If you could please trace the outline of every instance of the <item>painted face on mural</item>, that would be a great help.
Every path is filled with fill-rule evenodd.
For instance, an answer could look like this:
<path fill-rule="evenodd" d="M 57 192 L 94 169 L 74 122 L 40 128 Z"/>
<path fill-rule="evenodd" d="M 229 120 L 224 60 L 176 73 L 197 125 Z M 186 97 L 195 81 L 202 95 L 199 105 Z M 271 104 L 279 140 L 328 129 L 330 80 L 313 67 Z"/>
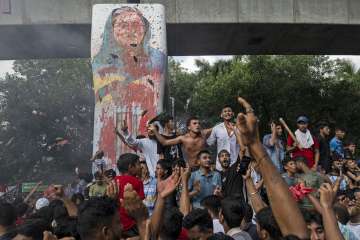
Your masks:
<path fill-rule="evenodd" d="M 142 20 L 140 15 L 133 11 L 124 11 L 114 15 L 113 20 L 113 31 L 114 37 L 118 44 L 124 48 L 128 48 L 130 47 L 135 48 L 139 46 L 142 42 L 144 38 L 146 32 L 146 28 Z"/>

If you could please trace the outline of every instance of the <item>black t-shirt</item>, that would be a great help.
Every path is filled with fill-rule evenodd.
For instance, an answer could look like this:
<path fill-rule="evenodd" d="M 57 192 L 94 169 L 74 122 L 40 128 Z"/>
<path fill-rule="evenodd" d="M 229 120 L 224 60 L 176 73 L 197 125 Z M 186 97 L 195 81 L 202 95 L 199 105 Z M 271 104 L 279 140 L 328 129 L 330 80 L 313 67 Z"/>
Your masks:
<path fill-rule="evenodd" d="M 243 179 L 242 175 L 238 172 L 238 165 L 240 164 L 240 160 L 237 160 L 226 172 L 222 171 L 219 173 L 221 173 L 222 181 L 222 190 L 224 197 L 233 196 L 239 197 L 243 199 L 244 201 L 243 188 Z"/>
<path fill-rule="evenodd" d="M 330 148 L 328 140 L 319 135 L 318 137 L 319 143 L 319 155 L 320 153 L 319 161 L 319 165 L 321 165 L 328 173 L 331 169 L 331 166 L 332 162 L 330 158 Z"/>
<path fill-rule="evenodd" d="M 181 144 L 174 145 L 170 146 L 166 146 L 160 145 L 162 144 L 158 142 L 157 148 L 157 152 L 158 154 L 162 154 L 164 155 L 164 159 L 171 161 L 174 161 L 178 159 L 182 159 L 183 157 L 181 149 Z M 161 135 L 166 139 L 173 139 L 177 137 L 175 134 L 171 136 Z"/>

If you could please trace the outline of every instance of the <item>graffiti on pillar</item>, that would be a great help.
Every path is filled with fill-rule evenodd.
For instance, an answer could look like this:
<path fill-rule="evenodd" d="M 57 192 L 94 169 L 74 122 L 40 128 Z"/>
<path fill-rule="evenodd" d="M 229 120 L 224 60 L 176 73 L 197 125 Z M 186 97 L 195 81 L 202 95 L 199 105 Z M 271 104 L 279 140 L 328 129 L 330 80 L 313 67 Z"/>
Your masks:
<path fill-rule="evenodd" d="M 114 134 L 114 127 L 120 127 L 124 119 L 128 121 L 129 131 L 135 135 L 146 135 L 146 125 L 148 121 L 162 111 L 162 106 L 167 65 L 166 32 L 166 28 L 164 7 L 159 4 L 96 4 L 93 9 L 91 50 L 95 99 L 94 137 L 93 140 L 94 152 L 99 149 L 104 150 L 106 158 L 113 164 L 119 154 L 130 151 Z"/>

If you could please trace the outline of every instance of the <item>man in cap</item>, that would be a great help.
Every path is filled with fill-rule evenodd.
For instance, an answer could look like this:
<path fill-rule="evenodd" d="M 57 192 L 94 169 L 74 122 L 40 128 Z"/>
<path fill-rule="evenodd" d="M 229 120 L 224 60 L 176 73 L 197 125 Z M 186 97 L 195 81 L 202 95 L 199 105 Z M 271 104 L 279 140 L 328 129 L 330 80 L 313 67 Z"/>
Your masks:
<path fill-rule="evenodd" d="M 316 170 L 318 166 L 319 160 L 319 144 L 317 139 L 313 136 L 308 128 L 309 123 L 309 119 L 305 116 L 300 116 L 297 120 L 297 125 L 298 129 L 295 132 L 296 142 L 289 135 L 287 141 L 287 151 L 291 152 L 291 157 L 294 158 L 301 156 L 306 158 L 308 167 L 314 170 Z"/>

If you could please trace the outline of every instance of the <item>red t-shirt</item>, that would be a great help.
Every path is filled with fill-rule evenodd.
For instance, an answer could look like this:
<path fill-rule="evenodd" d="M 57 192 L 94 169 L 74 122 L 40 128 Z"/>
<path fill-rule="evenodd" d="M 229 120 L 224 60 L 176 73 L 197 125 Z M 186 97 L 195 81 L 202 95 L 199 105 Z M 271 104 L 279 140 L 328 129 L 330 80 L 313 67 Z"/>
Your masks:
<path fill-rule="evenodd" d="M 118 186 L 119 190 L 119 205 L 120 203 L 120 199 L 123 199 L 125 185 L 128 184 L 128 183 L 132 185 L 134 190 L 138 193 L 139 197 L 143 200 L 145 198 L 144 194 L 144 190 L 142 181 L 135 177 L 128 175 L 121 175 L 123 176 L 119 176 L 115 177 L 115 180 Z M 130 217 L 128 215 L 123 207 L 119 208 L 120 221 L 123 227 L 123 230 L 126 231 L 133 227 L 136 224 L 134 220 Z"/>
<path fill-rule="evenodd" d="M 305 157 L 307 160 L 307 166 L 310 168 L 312 168 L 315 163 L 314 154 L 315 156 L 315 152 L 316 148 L 318 151 L 319 147 L 319 143 L 317 139 L 313 136 L 312 136 L 314 143 L 311 147 L 311 148 L 302 149 L 296 148 L 295 149 L 291 154 L 291 158 L 295 158 L 299 156 Z M 294 141 L 289 134 L 287 141 L 287 145 L 289 146 L 293 146 Z"/>
<path fill-rule="evenodd" d="M 183 227 L 177 239 L 178 240 L 189 240 L 188 235 L 188 231 L 184 228 Z"/>

